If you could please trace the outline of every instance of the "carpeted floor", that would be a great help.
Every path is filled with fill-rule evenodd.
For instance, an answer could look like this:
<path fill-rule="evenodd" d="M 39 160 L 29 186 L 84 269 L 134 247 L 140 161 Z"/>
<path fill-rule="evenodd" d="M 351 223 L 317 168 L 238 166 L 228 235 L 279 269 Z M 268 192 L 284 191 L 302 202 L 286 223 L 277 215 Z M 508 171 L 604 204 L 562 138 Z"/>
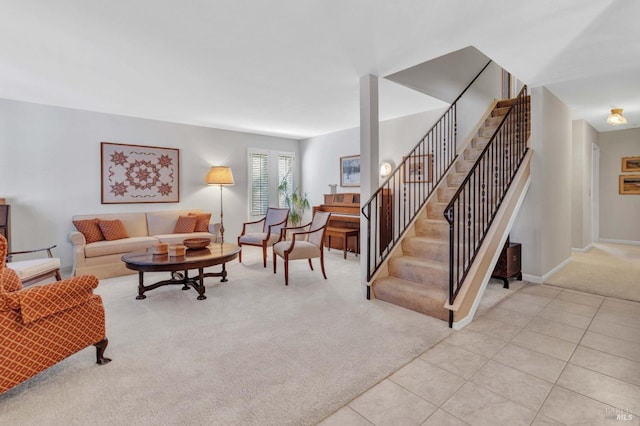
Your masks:
<path fill-rule="evenodd" d="M 604 243 L 594 243 L 594 247 L 584 253 L 573 253 L 571 263 L 546 281 L 545 284 L 606 296 L 633 301 L 640 301 L 640 246 L 625 245 Z"/>
<path fill-rule="evenodd" d="M 103 297 L 107 316 L 107 332 L 110 343 L 105 354 L 114 360 L 106 366 L 95 366 L 95 349 L 85 349 L 37 376 L 0 396 L 0 425 L 125 425 L 202 424 L 266 425 L 314 424 L 416 357 L 451 333 L 444 322 L 376 300 L 367 301 L 362 292 L 358 277 L 359 262 L 352 254 L 345 262 L 340 251 L 329 252 L 326 261 L 328 280 L 323 280 L 320 270 L 310 271 L 306 261 L 293 262 L 290 272 L 290 286 L 284 287 L 281 262 L 278 274 L 274 276 L 271 265 L 263 270 L 259 250 L 247 249 L 243 265 L 235 261 L 229 265 L 229 282 L 220 284 L 217 279 L 208 279 L 207 300 L 197 302 L 195 290 L 181 291 L 179 286 L 160 288 L 149 292 L 146 300 L 136 300 L 137 275 L 102 280 L 97 291 Z M 167 277 L 163 274 L 147 274 L 148 282 Z"/>

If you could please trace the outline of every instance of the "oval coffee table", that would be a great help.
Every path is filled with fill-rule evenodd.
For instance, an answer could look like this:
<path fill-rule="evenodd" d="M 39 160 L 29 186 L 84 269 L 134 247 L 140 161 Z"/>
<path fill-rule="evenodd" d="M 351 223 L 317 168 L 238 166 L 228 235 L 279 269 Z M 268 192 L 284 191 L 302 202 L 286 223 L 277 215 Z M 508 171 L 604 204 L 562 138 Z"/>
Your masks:
<path fill-rule="evenodd" d="M 184 256 L 170 256 L 166 254 L 159 255 L 148 252 L 134 252 L 123 255 L 122 260 L 128 268 L 139 272 L 138 299 L 146 299 L 145 292 L 166 285 L 183 285 L 183 290 L 187 290 L 191 286 L 199 293 L 198 300 L 206 300 L 204 282 L 204 277 L 222 277 L 221 282 L 226 282 L 227 273 L 225 264 L 237 257 L 241 247 L 226 243 L 214 243 L 203 249 L 193 250 L 187 250 Z M 161 281 L 145 286 L 143 276 L 144 272 L 171 272 L 171 279 Z M 204 269 L 215 265 L 222 265 L 221 272 L 204 273 Z M 198 276 L 189 277 L 188 270 L 198 269 Z"/>

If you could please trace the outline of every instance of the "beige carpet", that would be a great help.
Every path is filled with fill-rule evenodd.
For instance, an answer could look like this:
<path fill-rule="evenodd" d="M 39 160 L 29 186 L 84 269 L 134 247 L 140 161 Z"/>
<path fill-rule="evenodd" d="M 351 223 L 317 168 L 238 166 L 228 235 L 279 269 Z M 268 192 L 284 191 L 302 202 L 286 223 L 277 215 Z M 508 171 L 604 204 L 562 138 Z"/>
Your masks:
<path fill-rule="evenodd" d="M 318 268 L 312 272 L 305 261 L 292 262 L 289 287 L 284 286 L 282 269 L 274 276 L 271 267 L 263 270 L 260 250 L 246 249 L 244 264 L 229 264 L 229 282 L 207 279 L 206 301 L 197 301 L 195 290 L 181 291 L 179 287 L 166 287 L 150 291 L 146 300 L 136 300 L 137 275 L 103 280 L 97 290 L 104 300 L 107 316 L 107 332 L 110 342 L 106 355 L 114 360 L 106 366 L 95 366 L 95 349 L 87 348 L 0 396 L 0 425 L 314 425 L 411 361 L 453 332 L 445 322 L 377 300 L 367 301 L 360 290 L 358 261 L 351 253 L 345 262 L 339 249 L 328 253 L 326 261 L 328 280 L 324 281 Z M 494 304 L 512 293 L 496 283 L 481 304 Z M 149 282 L 166 278 L 165 274 L 148 274 Z"/>
<path fill-rule="evenodd" d="M 596 243 L 587 253 L 572 253 L 572 262 L 544 283 L 546 284 L 606 296 L 635 301 L 640 301 L 640 246 L 625 245 L 604 243 Z"/>

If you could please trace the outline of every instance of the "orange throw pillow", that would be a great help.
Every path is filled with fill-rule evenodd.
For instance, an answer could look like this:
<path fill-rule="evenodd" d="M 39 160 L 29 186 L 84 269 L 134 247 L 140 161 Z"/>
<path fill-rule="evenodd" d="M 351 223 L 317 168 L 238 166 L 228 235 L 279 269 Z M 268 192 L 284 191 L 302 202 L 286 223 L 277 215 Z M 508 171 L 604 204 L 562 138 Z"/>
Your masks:
<path fill-rule="evenodd" d="M 117 220 L 99 220 L 99 227 L 106 240 L 110 241 L 115 240 L 127 238 L 129 237 L 121 221 L 116 219 Z"/>
<path fill-rule="evenodd" d="M 98 218 L 83 220 L 78 220 L 72 221 L 78 231 L 82 233 L 86 239 L 86 243 L 91 243 L 104 240 L 105 239 L 99 225 L 98 225 L 100 221 Z"/>
<path fill-rule="evenodd" d="M 196 227 L 197 217 L 195 216 L 179 216 L 179 217 L 174 229 L 174 233 L 193 233 Z"/>
<path fill-rule="evenodd" d="M 197 217 L 197 220 L 194 233 L 195 232 L 209 232 L 209 224 L 211 217 L 212 213 L 189 213 L 190 216 L 194 216 Z"/>

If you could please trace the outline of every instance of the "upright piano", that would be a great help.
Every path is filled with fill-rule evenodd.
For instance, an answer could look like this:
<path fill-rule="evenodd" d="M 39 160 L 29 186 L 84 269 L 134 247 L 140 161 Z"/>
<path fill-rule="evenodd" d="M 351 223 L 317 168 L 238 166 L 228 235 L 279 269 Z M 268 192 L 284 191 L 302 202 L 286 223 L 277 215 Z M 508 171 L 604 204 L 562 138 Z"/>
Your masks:
<path fill-rule="evenodd" d="M 324 194 L 324 203 L 318 206 L 314 206 L 313 211 L 319 211 L 330 212 L 331 216 L 328 227 L 343 228 L 360 229 L 360 193 L 337 193 L 335 194 Z M 331 238 L 331 248 L 342 249 L 343 245 L 342 238 Z M 349 251 L 357 253 L 357 244 L 352 237 L 348 242 L 347 247 Z M 328 240 L 324 243 L 328 245 Z"/>

